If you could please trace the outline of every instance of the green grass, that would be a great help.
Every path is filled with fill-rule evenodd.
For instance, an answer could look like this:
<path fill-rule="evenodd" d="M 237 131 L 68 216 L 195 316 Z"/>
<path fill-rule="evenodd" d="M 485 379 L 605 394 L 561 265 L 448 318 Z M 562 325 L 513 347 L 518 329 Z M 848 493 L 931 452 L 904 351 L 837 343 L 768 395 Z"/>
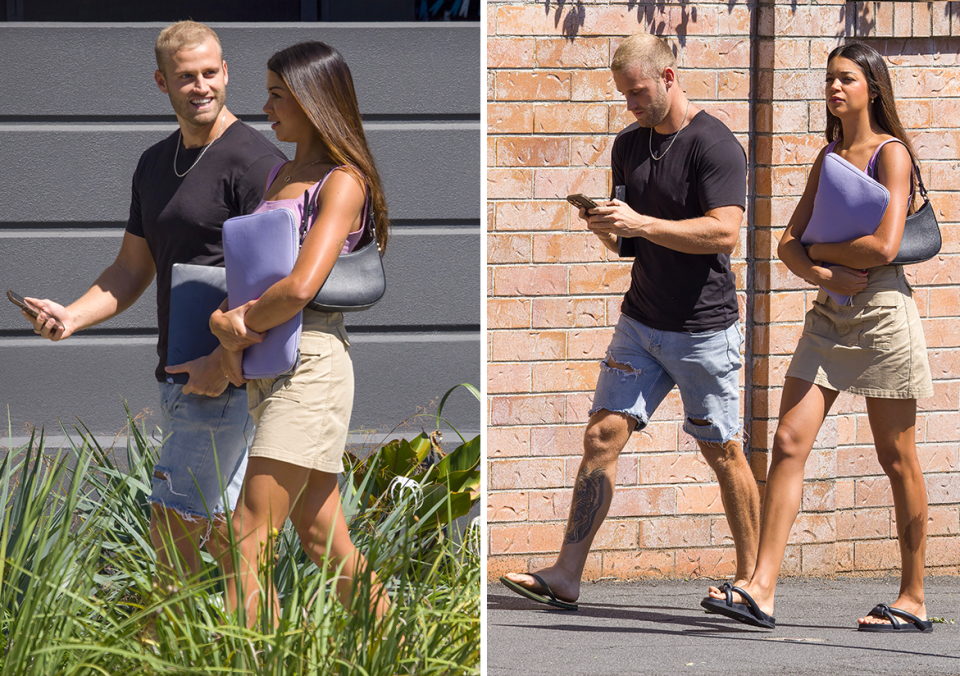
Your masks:
<path fill-rule="evenodd" d="M 42 434 L 0 460 L 0 676 L 164 674 L 476 674 L 479 670 L 479 561 L 473 532 L 460 544 L 445 527 L 424 528 L 423 508 L 407 493 L 376 494 L 368 481 L 347 479 L 342 492 L 352 538 L 387 585 L 394 607 L 381 625 L 370 615 L 370 579 L 361 579 L 349 608 L 337 602 L 331 582 L 337 571 L 319 568 L 305 556 L 292 529 L 282 530 L 275 539 L 276 556 L 263 572 L 275 581 L 281 601 L 281 617 L 260 616 L 254 629 L 247 629 L 242 618 L 223 612 L 221 574 L 207 556 L 205 570 L 171 594 L 155 588 L 156 564 L 148 533 L 150 480 L 156 452 L 146 433 L 131 422 L 126 448 L 104 450 L 85 429 L 77 429 L 66 449 L 48 449 Z M 144 642 L 143 629 L 153 619 L 157 641 Z M 437 503 L 437 513 L 451 506 Z"/>

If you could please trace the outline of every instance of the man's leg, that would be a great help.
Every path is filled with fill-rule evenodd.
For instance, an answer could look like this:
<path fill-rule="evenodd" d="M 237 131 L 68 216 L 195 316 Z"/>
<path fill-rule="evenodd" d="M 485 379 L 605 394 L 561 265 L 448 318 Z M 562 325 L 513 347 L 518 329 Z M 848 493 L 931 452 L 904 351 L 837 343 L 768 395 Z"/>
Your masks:
<path fill-rule="evenodd" d="M 660 333 L 626 316 L 621 316 L 612 339 L 597 382 L 590 419 L 584 437 L 584 454 L 575 482 L 564 538 L 555 564 L 537 572 L 560 599 L 573 601 L 578 598 L 581 578 L 592 543 L 609 509 L 613 496 L 618 458 L 636 427 L 645 423 L 674 386 L 673 380 L 649 350 L 657 348 Z M 539 592 L 541 585 L 529 574 L 509 573 L 506 578 Z"/>
<path fill-rule="evenodd" d="M 581 577 L 593 540 L 609 509 L 614 492 L 618 456 L 625 446 L 636 424 L 634 419 L 621 413 L 599 410 L 591 416 L 584 437 L 584 454 L 575 481 L 565 534 L 556 563 L 537 572 L 561 600 L 575 601 L 578 597 Z M 507 573 L 506 578 L 537 591 L 540 585 L 531 575 L 519 573 Z"/>
<path fill-rule="evenodd" d="M 735 586 L 739 586 L 749 581 L 755 568 L 759 538 L 759 494 L 756 481 L 739 441 L 731 440 L 721 444 L 698 441 L 698 445 L 704 457 L 717 476 L 725 515 L 733 537 L 736 554 Z M 691 420 L 694 425 L 705 425 L 706 421 Z"/>
<path fill-rule="evenodd" d="M 150 530 L 151 541 L 157 554 L 157 568 L 160 585 L 168 591 L 173 592 L 184 579 L 199 572 L 201 567 L 200 544 L 205 538 L 209 523 L 207 519 L 195 518 L 186 518 L 173 510 L 154 504 L 151 509 Z"/>
<path fill-rule="evenodd" d="M 151 540 L 158 554 L 158 572 L 161 584 L 168 588 L 180 586 L 185 576 L 199 572 L 201 565 L 199 548 L 205 545 L 218 560 L 226 550 L 225 526 L 228 512 L 236 503 L 246 465 L 246 446 L 254 428 L 247 412 L 247 399 L 245 391 L 229 389 L 218 397 L 184 395 L 179 385 L 161 384 L 161 422 L 164 439 L 158 464 L 154 469 L 151 503 Z M 175 555 L 180 557 L 180 563 L 174 560 Z"/>
<path fill-rule="evenodd" d="M 695 439 L 705 459 L 717 476 L 723 507 L 734 542 L 736 554 L 736 584 L 745 583 L 751 578 L 755 567 L 759 540 L 759 494 L 755 478 L 738 439 L 741 427 L 740 416 L 739 373 L 742 365 L 740 352 L 743 340 L 738 324 L 734 324 L 724 330 L 697 334 L 664 333 L 661 358 L 665 368 L 678 384 L 686 416 L 684 430 Z"/>

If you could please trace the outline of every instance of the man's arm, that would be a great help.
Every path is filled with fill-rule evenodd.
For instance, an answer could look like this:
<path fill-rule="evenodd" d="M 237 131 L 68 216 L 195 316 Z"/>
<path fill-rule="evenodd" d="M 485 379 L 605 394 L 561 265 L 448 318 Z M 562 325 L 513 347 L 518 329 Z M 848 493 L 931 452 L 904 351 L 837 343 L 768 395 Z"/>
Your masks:
<path fill-rule="evenodd" d="M 591 212 L 587 219 L 588 227 L 610 248 L 607 237 L 643 237 L 652 242 L 679 252 L 694 254 L 707 254 L 732 253 L 736 246 L 743 217 L 744 209 L 736 205 L 718 207 L 707 211 L 704 216 L 678 221 L 670 221 L 642 215 L 634 211 L 625 203 L 618 200 L 612 200 Z M 612 250 L 616 250 L 616 242 L 614 238 Z"/>
<path fill-rule="evenodd" d="M 147 288 L 155 276 L 155 265 L 148 246 L 144 238 L 125 232 L 120 251 L 114 263 L 104 270 L 91 287 L 83 296 L 66 308 L 48 299 L 27 299 L 41 310 L 40 314 L 35 320 L 26 315 L 34 325 L 34 330 L 43 337 L 55 341 L 65 339 L 77 331 L 99 324 L 129 308 Z"/>

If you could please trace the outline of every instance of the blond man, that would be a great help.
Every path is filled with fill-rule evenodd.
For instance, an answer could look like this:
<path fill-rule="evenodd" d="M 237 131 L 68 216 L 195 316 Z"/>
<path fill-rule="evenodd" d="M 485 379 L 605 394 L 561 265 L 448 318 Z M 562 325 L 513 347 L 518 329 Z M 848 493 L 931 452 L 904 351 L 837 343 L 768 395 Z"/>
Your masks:
<path fill-rule="evenodd" d="M 610 63 L 614 81 L 636 122 L 618 133 L 611 154 L 615 198 L 588 212 L 581 208 L 580 217 L 610 251 L 634 258 L 630 285 L 621 307 L 621 316 L 602 365 L 584 438 L 584 456 L 575 482 L 567 527 L 556 564 L 533 573 L 509 573 L 500 580 L 513 591 L 554 607 L 574 611 L 590 546 L 611 505 L 618 458 L 633 432 L 642 430 L 667 394 L 677 385 L 684 406 L 684 430 L 697 441 L 698 447 L 718 478 L 724 510 L 735 541 L 737 560 L 735 583 L 749 580 L 755 564 L 758 535 L 759 494 L 740 442 L 739 374 L 742 337 L 730 255 L 737 243 L 745 206 L 746 162 L 744 151 L 727 127 L 689 101 L 681 88 L 674 51 L 659 37 L 639 33 L 623 40 Z"/>
<path fill-rule="evenodd" d="M 143 152 L 133 177 L 130 214 L 118 256 L 82 297 L 65 307 L 47 299 L 27 299 L 43 311 L 33 323 L 37 334 L 54 341 L 64 340 L 81 330 L 98 324 L 128 309 L 157 277 L 158 361 L 155 374 L 160 388 L 161 428 L 164 438 L 152 485 L 151 537 L 162 569 L 171 574 L 178 569 L 164 543 L 172 541 L 186 564 L 186 573 L 200 570 L 199 546 L 207 542 L 217 551 L 218 537 L 210 538 L 213 528 L 236 503 L 244 474 L 247 443 L 253 431 L 244 390 L 230 386 L 221 369 L 219 351 L 184 364 L 167 364 L 171 274 L 174 263 L 223 266 L 222 223 L 228 218 L 253 211 L 259 202 L 268 171 L 284 156 L 258 132 L 237 119 L 224 105 L 228 73 L 218 35 L 205 24 L 183 21 L 164 28 L 156 42 L 156 85 L 168 96 L 179 124 L 175 132 Z M 173 374 L 184 374 L 186 384 L 175 384 Z M 221 488 L 227 489 L 225 504 Z"/>

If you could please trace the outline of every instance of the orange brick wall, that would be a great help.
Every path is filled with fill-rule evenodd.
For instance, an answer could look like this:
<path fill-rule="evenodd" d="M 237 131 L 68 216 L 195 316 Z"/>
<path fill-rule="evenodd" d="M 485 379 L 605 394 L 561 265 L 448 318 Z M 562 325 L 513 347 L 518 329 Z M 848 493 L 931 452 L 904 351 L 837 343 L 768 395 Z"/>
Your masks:
<path fill-rule="evenodd" d="M 615 133 L 632 121 L 609 75 L 608 60 L 624 35 L 644 30 L 662 35 L 678 50 L 683 87 L 693 101 L 724 121 L 744 144 L 751 162 L 748 216 L 734 260 L 747 343 L 742 398 L 752 466 L 762 484 L 775 426 L 783 374 L 802 327 L 803 312 L 815 293 L 775 259 L 775 246 L 803 187 L 809 167 L 824 141 L 823 71 L 827 53 L 847 36 L 866 39 L 885 55 L 892 68 L 903 121 L 912 131 L 944 233 L 942 256 L 909 270 L 924 324 L 937 395 L 919 403 L 918 440 L 930 498 L 929 570 L 956 573 L 960 568 L 960 337 L 955 327 L 960 310 L 960 244 L 953 227 L 960 218 L 960 112 L 960 3 L 825 3 L 776 6 L 771 2 L 723 2 L 714 3 L 488 2 L 488 474 L 489 576 L 551 563 L 561 541 L 593 388 L 629 277 L 629 263 L 617 262 L 582 225 L 562 197 L 575 191 L 599 198 L 610 193 L 609 152 Z M 619 461 L 617 494 L 587 565 L 585 577 L 724 576 L 733 573 L 733 549 L 713 475 L 681 428 L 682 410 L 675 390 L 643 432 L 635 435 Z M 898 563 L 889 485 L 876 460 L 862 399 L 841 395 L 808 462 L 802 509 L 784 561 L 785 574 L 824 574 L 895 569 Z"/>

